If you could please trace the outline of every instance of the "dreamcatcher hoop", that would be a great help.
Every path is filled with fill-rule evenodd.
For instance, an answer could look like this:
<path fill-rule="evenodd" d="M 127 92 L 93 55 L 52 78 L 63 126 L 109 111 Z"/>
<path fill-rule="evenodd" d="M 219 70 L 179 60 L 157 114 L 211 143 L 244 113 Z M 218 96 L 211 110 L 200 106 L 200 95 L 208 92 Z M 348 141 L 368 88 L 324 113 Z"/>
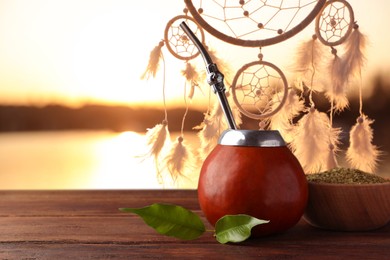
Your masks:
<path fill-rule="evenodd" d="M 222 8 L 224 12 L 224 16 L 233 8 L 237 9 L 242 8 L 242 16 L 233 18 L 230 20 L 235 20 L 243 18 L 247 18 L 256 25 L 255 25 L 250 33 L 263 29 L 266 24 L 251 18 L 251 15 L 259 11 L 263 7 L 272 8 L 276 10 L 275 12 L 279 12 L 283 8 L 272 4 L 267 5 L 267 0 L 260 1 L 264 4 L 259 7 L 253 6 L 252 2 L 248 0 L 246 4 L 244 0 L 237 0 L 237 5 L 227 8 L 221 5 L 215 0 L 205 1 L 207 0 L 184 0 L 185 3 L 188 9 L 196 21 L 207 31 L 214 36 L 228 43 L 246 47 L 262 47 L 275 44 L 288 39 L 295 35 L 301 31 L 312 22 L 324 5 L 327 0 L 313 0 L 305 5 L 303 3 L 301 7 L 306 7 L 310 5 L 315 5 L 309 13 L 309 14 L 293 27 L 289 28 L 293 19 L 297 18 L 297 14 L 294 15 L 292 20 L 286 25 L 286 30 L 281 29 L 271 30 L 276 34 L 262 39 L 248 40 L 237 37 L 237 35 L 233 36 L 229 35 L 218 30 L 211 24 L 202 17 L 204 11 L 202 7 L 195 7 L 193 2 L 200 1 L 200 5 L 206 2 L 214 2 L 214 4 Z M 247 4 L 254 9 L 251 13 L 243 8 L 243 7 Z M 225 17 L 213 20 L 217 22 L 224 22 Z M 277 15 L 275 14 L 269 18 L 270 20 Z M 282 5 L 283 1 L 279 1 L 280 5 Z M 211 17 L 204 15 L 207 19 Z M 232 29 L 228 26 L 230 30 Z"/>
<path fill-rule="evenodd" d="M 286 102 L 288 90 L 288 85 L 287 80 L 283 72 L 276 66 L 272 63 L 260 60 L 246 64 L 238 70 L 235 76 L 231 87 L 232 91 L 233 99 L 240 112 L 250 118 L 259 119 L 270 117 L 278 112 Z M 236 84 L 240 81 L 242 84 Z"/>
<path fill-rule="evenodd" d="M 185 15 L 180 15 L 171 19 L 167 24 L 164 33 L 164 40 L 169 51 L 173 56 L 181 60 L 188 60 L 192 59 L 196 57 L 200 54 L 196 47 L 180 27 L 180 25 L 184 20 L 188 25 L 197 36 L 203 43 L 205 36 L 203 30 L 192 17 Z"/>
<path fill-rule="evenodd" d="M 354 25 L 354 14 L 353 10 L 351 6 L 347 1 L 343 0 L 328 0 L 325 4 L 316 18 L 315 25 L 315 30 L 317 37 L 324 45 L 329 46 L 336 46 L 343 43 L 347 39 L 351 33 Z"/>

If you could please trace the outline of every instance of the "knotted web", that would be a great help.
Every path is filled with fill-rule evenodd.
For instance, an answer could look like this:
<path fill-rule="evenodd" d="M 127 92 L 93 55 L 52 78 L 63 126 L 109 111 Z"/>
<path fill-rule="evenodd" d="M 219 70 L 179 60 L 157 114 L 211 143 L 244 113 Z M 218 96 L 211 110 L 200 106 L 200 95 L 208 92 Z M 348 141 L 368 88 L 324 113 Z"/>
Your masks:
<path fill-rule="evenodd" d="M 233 44 L 243 45 L 264 46 L 277 43 L 296 34 L 311 22 L 319 12 L 326 0 L 244 0 L 185 0 L 186 3 L 191 13 L 200 25 L 216 37 Z M 251 44 L 245 41 L 256 41 Z"/>
<path fill-rule="evenodd" d="M 339 44 L 343 42 L 345 38 L 347 38 L 351 32 L 354 22 L 354 16 L 352 8 L 349 3 L 343 0 L 333 0 L 326 3 L 320 14 L 316 20 L 316 32 L 320 39 L 325 45 L 334 46 Z"/>
<path fill-rule="evenodd" d="M 241 68 L 238 72 L 233 82 L 233 98 L 237 106 L 243 114 L 249 117 L 257 119 L 269 117 L 279 111 L 279 110 L 283 105 L 287 96 L 287 82 L 285 77 L 279 68 L 268 62 L 261 61 L 250 63 Z"/>
<path fill-rule="evenodd" d="M 202 41 L 204 40 L 204 32 L 196 23 L 191 17 L 184 15 L 179 15 L 170 20 L 167 24 L 165 31 L 164 38 L 168 49 L 176 58 L 184 60 L 190 60 L 200 54 L 197 48 L 180 27 L 181 22 L 185 22 L 199 39 Z"/>

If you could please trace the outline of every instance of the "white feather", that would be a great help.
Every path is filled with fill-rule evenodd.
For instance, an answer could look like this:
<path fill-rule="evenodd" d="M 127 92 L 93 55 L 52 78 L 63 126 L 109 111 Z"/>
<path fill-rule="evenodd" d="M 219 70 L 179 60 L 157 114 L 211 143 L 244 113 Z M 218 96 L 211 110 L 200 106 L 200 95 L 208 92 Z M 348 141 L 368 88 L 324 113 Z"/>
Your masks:
<path fill-rule="evenodd" d="M 158 45 L 151 51 L 148 64 L 147 67 L 144 72 L 141 76 L 141 79 L 148 79 L 151 77 L 155 78 L 159 68 L 160 60 L 163 59 L 162 48 L 164 45 L 164 40 L 160 41 Z"/>
<path fill-rule="evenodd" d="M 270 118 L 270 128 L 274 130 L 278 130 L 281 134 L 286 142 L 291 143 L 293 136 L 294 126 L 291 121 L 302 112 L 303 112 L 305 107 L 304 102 L 296 93 L 294 89 L 291 89 L 288 93 L 288 95 L 285 103 L 279 111 Z M 274 106 L 279 105 L 279 103 L 274 102 Z M 272 110 L 276 109 L 273 106 Z"/>
<path fill-rule="evenodd" d="M 232 90 L 231 87 L 229 92 L 226 92 L 226 95 L 229 101 L 228 101 L 231 108 L 232 113 L 236 126 L 239 127 L 242 123 L 242 115 L 240 111 L 237 107 L 235 103 L 232 99 L 231 96 L 232 96 L 230 92 Z M 227 122 L 225 126 L 224 124 L 224 127 L 228 127 Z M 226 117 L 225 120 L 226 122 Z"/>
<path fill-rule="evenodd" d="M 224 115 L 222 110 L 217 102 L 213 108 L 210 114 L 206 113 L 203 122 L 198 126 L 194 127 L 194 129 L 201 129 L 198 133 L 200 144 L 200 148 L 198 152 L 201 160 L 205 159 L 207 156 L 217 144 L 219 136 L 224 129 L 226 129 L 227 124 L 223 118 Z"/>
<path fill-rule="evenodd" d="M 203 122 L 198 126 L 193 129 L 201 129 L 197 134 L 199 138 L 200 144 L 200 148 L 198 152 L 201 160 L 204 160 L 216 145 L 218 140 L 218 128 L 216 124 L 213 124 L 212 120 L 211 122 L 208 115 L 206 115 Z"/>
<path fill-rule="evenodd" d="M 168 124 L 166 120 L 163 120 L 162 124 L 158 124 L 151 129 L 147 129 L 146 137 L 146 141 L 149 151 L 144 155 L 138 157 L 145 159 L 148 157 L 152 157 L 154 161 L 156 169 L 157 174 L 157 178 L 160 183 L 162 182 L 161 173 L 159 165 L 161 154 L 165 148 L 167 148 L 170 143 L 170 135 L 168 129 Z"/>
<path fill-rule="evenodd" d="M 336 152 L 334 148 L 335 148 L 333 144 L 329 144 L 328 148 L 328 152 L 327 157 L 325 170 L 329 170 L 338 167 L 338 164 L 336 156 Z"/>
<path fill-rule="evenodd" d="M 350 145 L 347 151 L 346 156 L 347 160 L 352 168 L 356 168 L 364 171 L 373 173 L 376 169 L 379 157 L 381 153 L 376 146 L 372 144 L 373 138 L 373 131 L 371 127 L 373 121 L 363 114 L 362 116 L 358 118 L 357 123 L 351 128 L 350 135 Z"/>
<path fill-rule="evenodd" d="M 357 25 L 355 23 L 355 28 L 349 37 L 346 42 L 345 50 L 346 50 L 342 58 L 343 62 L 342 67 L 343 74 L 348 78 L 355 76 L 360 76 L 361 70 L 365 63 L 366 59 L 364 54 L 366 46 L 367 39 L 365 35 L 360 32 Z"/>
<path fill-rule="evenodd" d="M 179 177 L 184 177 L 188 171 L 192 170 L 194 165 L 193 163 L 194 157 L 191 151 L 184 143 L 184 139 L 180 135 L 172 145 L 171 149 L 163 161 L 164 165 L 163 169 L 167 169 L 173 181 L 176 182 Z"/>
<path fill-rule="evenodd" d="M 195 93 L 195 89 L 198 88 L 200 89 L 199 82 L 203 81 L 202 74 L 199 73 L 196 69 L 191 63 L 187 62 L 186 64 L 186 68 L 180 72 L 182 73 L 182 74 L 190 84 L 190 91 L 187 98 L 192 99 Z"/>
<path fill-rule="evenodd" d="M 313 107 L 311 107 L 308 113 L 305 115 L 298 121 L 297 126 L 294 132 L 294 137 L 290 145 L 293 152 L 300 162 L 303 168 L 306 173 L 312 173 L 327 170 L 329 166 L 329 148 L 331 144 L 335 146 L 338 144 L 338 138 L 340 131 L 340 129 L 331 128 L 328 115 L 326 113 L 320 112 Z"/>
<path fill-rule="evenodd" d="M 325 54 L 324 46 L 320 43 L 314 35 L 311 40 L 301 43 L 298 49 L 296 56 L 295 62 L 294 69 L 297 74 L 296 77 L 295 86 L 302 91 L 304 87 L 308 87 L 314 91 L 322 91 L 323 87 L 318 79 L 321 74 L 320 71 L 323 70 L 323 61 Z"/>
<path fill-rule="evenodd" d="M 331 81 L 328 86 L 325 92 L 326 97 L 328 98 L 330 102 L 334 101 L 334 108 L 336 112 L 342 111 L 348 107 L 349 103 L 347 97 L 348 79 L 348 75 L 345 75 L 342 66 L 343 61 L 341 59 L 337 54 L 335 49 L 333 49 L 334 53 L 334 58 L 331 62 L 329 66 L 329 70 L 331 77 L 330 76 Z"/>
<path fill-rule="evenodd" d="M 216 50 L 210 49 L 208 49 L 209 53 L 210 56 L 213 62 L 217 65 L 218 69 L 224 75 L 224 79 L 229 85 L 232 81 L 234 75 L 233 74 L 231 68 L 228 63 L 224 60 L 219 58 L 217 55 Z"/>

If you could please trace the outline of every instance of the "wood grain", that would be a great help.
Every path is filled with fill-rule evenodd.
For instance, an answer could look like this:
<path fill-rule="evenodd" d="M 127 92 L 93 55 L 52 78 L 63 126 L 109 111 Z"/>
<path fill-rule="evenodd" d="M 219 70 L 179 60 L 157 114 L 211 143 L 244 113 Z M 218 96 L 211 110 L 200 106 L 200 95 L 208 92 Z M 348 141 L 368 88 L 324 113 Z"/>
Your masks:
<path fill-rule="evenodd" d="M 207 257 L 207 259 L 256 259 L 260 258 L 271 259 L 281 259 L 285 258 L 300 259 L 342 258 L 353 259 L 384 259 L 390 255 L 390 225 L 372 232 L 335 232 L 313 228 L 302 220 L 295 227 L 281 234 L 263 238 L 251 239 L 239 244 L 220 245 L 214 238 L 212 232 L 207 232 L 198 239 L 191 241 L 184 241 L 158 234 L 138 217 L 132 214 L 119 212 L 119 207 L 141 207 L 157 202 L 162 202 L 178 204 L 193 210 L 199 214 L 207 225 L 207 229 L 212 229 L 199 209 L 196 191 L 190 190 L 103 190 L 95 191 L 0 191 L 0 259 L 136 259 L 155 258 L 168 259 L 177 258 L 198 259 Z"/>
<path fill-rule="evenodd" d="M 343 231 L 365 231 L 374 230 L 387 225 L 390 221 L 390 183 L 364 184 L 350 185 L 352 184 L 339 184 L 317 183 L 309 182 L 309 198 L 304 217 L 312 225 L 318 227 Z"/>

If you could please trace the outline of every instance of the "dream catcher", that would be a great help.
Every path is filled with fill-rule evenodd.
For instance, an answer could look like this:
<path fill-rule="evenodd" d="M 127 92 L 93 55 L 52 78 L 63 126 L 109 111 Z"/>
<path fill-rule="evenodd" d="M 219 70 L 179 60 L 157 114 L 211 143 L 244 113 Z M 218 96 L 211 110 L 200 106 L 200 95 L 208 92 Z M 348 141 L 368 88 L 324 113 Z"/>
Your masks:
<path fill-rule="evenodd" d="M 173 180 L 185 175 L 184 171 L 193 155 L 184 144 L 183 131 L 184 122 L 188 109 L 187 100 L 191 100 L 203 77 L 189 61 L 200 55 L 196 47 L 183 31 L 183 21 L 204 46 L 204 34 L 203 29 L 224 42 L 243 47 L 256 47 L 259 51 L 256 60 L 243 65 L 236 73 L 227 94 L 234 102 L 232 119 L 239 124 L 233 125 L 223 119 L 224 110 L 218 104 L 209 106 L 203 122 L 197 127 L 200 144 L 198 154 L 200 163 L 216 144 L 220 131 L 228 126 L 232 128 L 238 127 L 241 122 L 241 114 L 259 121 L 259 129 L 271 128 L 279 130 L 301 163 L 307 173 L 330 169 L 337 166 L 336 153 L 339 149 L 339 138 L 341 130 L 333 127 L 333 115 L 348 107 L 348 100 L 346 96 L 348 86 L 355 77 L 361 77 L 361 69 L 364 64 L 364 56 L 365 36 L 361 34 L 355 21 L 353 10 L 349 3 L 344 0 L 281 0 L 247 1 L 185 0 L 186 7 L 185 14 L 175 17 L 168 22 L 164 34 L 164 39 L 152 52 L 149 65 L 145 75 L 155 76 L 157 66 L 153 66 L 153 60 L 163 60 L 161 49 L 165 46 L 174 57 L 185 62 L 185 67 L 182 72 L 186 82 L 184 87 L 186 108 L 182 123 L 181 134 L 171 146 L 170 150 L 162 160 L 160 155 L 169 142 L 167 113 L 165 108 L 165 119 L 148 132 L 148 138 L 151 149 L 149 155 L 154 157 L 159 174 L 161 169 L 168 169 Z M 307 27 L 315 19 L 315 33 L 310 40 L 302 44 L 297 53 L 295 68 L 298 76 L 294 84 L 290 86 L 282 70 L 274 64 L 264 59 L 264 48 L 289 39 Z M 371 120 L 362 113 L 362 102 L 360 102 L 360 116 L 351 131 L 351 144 L 347 152 L 347 158 L 353 167 L 362 169 L 363 165 L 368 165 L 367 171 L 373 171 L 379 153 L 376 147 L 371 144 L 372 138 Z M 323 91 L 332 106 L 329 114 L 318 111 L 312 97 L 314 91 Z M 212 58 L 219 65 L 223 62 L 217 58 Z M 163 87 L 164 107 L 165 103 L 165 81 Z M 324 61 L 327 56 L 331 57 L 327 65 Z M 207 78 L 209 84 L 216 79 Z M 191 90 L 186 92 L 188 82 Z M 305 104 L 308 94 L 309 106 Z M 319 76 L 328 75 L 326 80 Z M 362 92 L 360 84 L 360 101 Z M 161 161 L 164 167 L 158 166 Z M 187 15 L 188 10 L 193 17 Z"/>
<path fill-rule="evenodd" d="M 214 36 L 228 43 L 246 47 L 262 47 L 278 43 L 288 39 L 295 35 L 312 22 L 324 4 L 325 0 L 300 0 L 291 1 L 276 0 L 251 1 L 239 0 L 235 1 L 195 0 L 185 0 L 186 5 L 194 18 L 204 29 Z"/>
<path fill-rule="evenodd" d="M 203 30 L 196 22 L 193 18 L 187 15 L 187 9 L 184 10 L 185 15 L 180 15 L 173 18 L 167 23 L 164 33 L 164 38 L 151 52 L 148 66 L 142 78 L 155 77 L 161 61 L 164 67 L 163 88 L 163 97 L 165 117 L 161 123 L 148 130 L 146 135 L 147 139 L 147 144 L 150 150 L 144 157 L 152 157 L 154 160 L 158 178 L 161 183 L 164 183 L 162 173 L 167 170 L 172 180 L 175 184 L 179 177 L 188 177 L 190 172 L 194 172 L 194 168 L 199 161 L 195 160 L 194 152 L 186 143 L 183 130 L 190 103 L 194 95 L 196 90 L 200 90 L 200 82 L 205 82 L 205 75 L 198 72 L 196 68 L 190 61 L 199 56 L 199 51 L 180 26 L 183 21 L 203 44 L 205 36 Z M 165 45 L 171 55 L 180 60 L 184 61 L 185 65 L 181 73 L 185 80 L 183 93 L 186 109 L 183 115 L 180 134 L 172 144 L 170 138 L 168 123 L 168 115 L 166 107 L 165 94 L 165 62 L 162 50 Z M 200 147 L 198 153 L 200 157 L 207 155 L 217 142 L 217 137 L 226 124 L 223 120 L 223 112 L 218 106 L 214 106 L 205 113 L 205 118 L 201 125 L 195 128 L 200 130 L 198 134 L 200 141 Z M 224 62 L 217 58 L 214 51 L 208 50 L 213 55 L 213 59 L 222 63 Z"/>
<path fill-rule="evenodd" d="M 325 3 L 315 21 L 315 34 L 312 39 L 302 45 L 300 51 L 301 55 L 297 60 L 299 70 L 311 73 L 310 78 L 303 79 L 309 84 L 299 83 L 300 86 L 309 85 L 309 93 L 310 106 L 309 111 L 298 123 L 295 137 L 291 143 L 292 147 L 307 173 L 327 170 L 337 166 L 336 153 L 338 148 L 341 129 L 333 127 L 333 118 L 334 114 L 342 111 L 348 107 L 347 91 L 350 83 L 357 77 L 361 80 L 361 70 L 365 61 L 364 53 L 366 38 L 359 30 L 359 27 L 355 21 L 353 9 L 346 0 L 330 0 Z M 355 126 L 352 127 L 350 134 L 350 144 L 346 156 L 351 167 L 360 169 L 369 172 L 374 172 L 379 154 L 377 147 L 372 144 L 373 134 L 370 125 L 374 122 L 362 113 L 362 87 L 360 82 L 359 88 L 360 104 L 360 115 Z M 323 90 L 331 105 L 329 117 L 324 113 L 317 110 L 311 96 L 315 88 L 314 84 L 316 75 L 330 75 L 325 81 Z M 330 47 L 331 57 L 327 65 L 323 63 L 325 57 L 324 46 Z M 301 145 L 304 140 L 311 146 L 307 149 Z M 315 134 L 310 136 L 310 132 Z M 338 49 L 342 51 L 341 55 Z"/>
<path fill-rule="evenodd" d="M 359 116 L 356 123 L 352 128 L 350 132 L 350 145 L 347 151 L 346 158 L 352 167 L 368 172 L 374 172 L 375 170 L 380 152 L 376 146 L 372 144 L 373 136 L 373 131 L 371 127 L 373 120 L 369 119 L 363 112 L 361 70 L 364 65 L 365 61 L 364 51 L 366 43 L 366 37 L 360 32 L 358 24 L 355 22 L 353 9 L 347 1 L 343 0 L 328 1 L 324 8 L 321 16 L 317 17 L 316 24 L 316 32 L 320 41 L 326 45 L 331 46 L 334 57 L 333 63 L 331 67 L 333 86 L 330 97 L 332 105 L 336 101 L 336 110 L 341 110 L 348 105 L 344 99 L 348 82 L 353 80 L 354 77 L 358 77 L 360 81 L 359 88 Z M 332 46 L 345 44 L 343 56 L 338 57 L 337 52 Z M 337 106 L 338 102 L 344 105 Z M 340 94 L 342 100 L 338 101 Z"/>
<path fill-rule="evenodd" d="M 338 148 L 341 129 L 333 128 L 333 114 L 348 108 L 347 87 L 355 76 L 361 77 L 360 72 L 364 62 L 365 37 L 361 34 L 356 23 L 351 5 L 346 0 L 268 1 L 243 1 L 185 0 L 186 5 L 194 18 L 204 29 L 214 36 L 228 43 L 245 47 L 260 47 L 259 60 L 247 64 L 238 70 L 231 87 L 234 102 L 241 113 L 251 118 L 262 120 L 259 124 L 260 128 L 265 128 L 268 121 L 270 129 L 278 129 L 287 141 L 307 172 L 315 172 L 337 167 L 336 153 Z M 279 43 L 293 37 L 311 23 L 315 18 L 315 33 L 309 41 L 303 44 L 298 52 L 296 68 L 300 73 L 300 78 L 293 88 L 289 87 L 283 73 L 276 65 L 263 60 L 262 50 L 267 46 Z M 371 144 L 372 138 L 371 121 L 362 113 L 362 102 L 360 102 L 360 117 L 351 131 L 351 145 L 347 152 L 347 158 L 353 167 L 368 171 L 373 171 L 377 160 L 378 149 Z M 331 104 L 330 116 L 317 110 L 312 98 L 313 91 L 324 91 Z M 296 94 L 295 88 L 304 93 L 308 89 L 309 107 L 305 107 L 302 97 Z M 324 65 L 325 47 L 330 47 L 332 57 L 327 65 Z M 317 78 L 321 75 L 331 75 L 329 82 Z M 292 120 L 302 113 L 306 113 L 295 125 Z M 339 55 L 336 47 L 342 45 L 344 53 Z M 361 97 L 361 84 L 360 86 L 360 101 Z"/>
<path fill-rule="evenodd" d="M 355 22 L 353 9 L 349 3 L 343 0 L 332 0 L 327 2 L 326 2 L 320 13 L 316 18 L 315 25 L 315 30 L 319 40 L 326 46 L 336 46 L 341 44 L 345 42 L 348 38 L 352 32 L 353 26 L 352 26 Z"/>
<path fill-rule="evenodd" d="M 287 80 L 282 71 L 277 67 L 271 63 L 260 60 L 245 65 L 238 71 L 234 79 L 232 89 L 234 101 L 237 106 L 242 113 L 247 116 L 254 119 L 261 119 L 270 117 L 278 112 L 286 101 L 288 88 Z"/>
<path fill-rule="evenodd" d="M 167 24 L 164 33 L 164 39 L 152 50 L 147 68 L 145 72 L 141 78 L 155 77 L 159 68 L 161 62 L 163 65 L 163 97 L 165 117 L 161 123 L 148 130 L 146 136 L 147 140 L 147 144 L 150 149 L 145 156 L 154 158 L 158 180 L 163 183 L 162 171 L 167 170 L 175 183 L 179 176 L 184 176 L 186 170 L 190 171 L 192 166 L 191 160 L 193 159 L 191 151 L 186 145 L 183 132 L 185 120 L 188 110 L 188 99 L 192 99 L 195 89 L 199 87 L 199 84 L 202 80 L 202 76 L 189 61 L 200 54 L 197 49 L 179 26 L 182 21 L 186 22 L 200 39 L 204 40 L 204 32 L 197 24 L 194 19 L 186 15 L 180 15 L 171 19 Z M 170 136 L 168 124 L 168 116 L 166 102 L 165 61 L 162 49 L 165 45 L 169 52 L 176 58 L 185 61 L 185 68 L 181 71 L 185 79 L 184 88 L 184 99 L 186 106 L 186 110 L 183 116 L 180 135 L 172 144 L 170 141 Z M 190 89 L 187 94 L 187 83 L 190 83 Z"/>
<path fill-rule="evenodd" d="M 287 141 L 292 141 L 295 132 L 292 120 L 304 110 L 303 102 L 293 89 L 289 88 L 286 78 L 282 70 L 272 63 L 264 60 L 262 51 L 264 47 L 284 41 L 297 34 L 313 21 L 325 4 L 325 0 L 311 1 L 263 1 L 259 2 L 249 1 L 226 2 L 210 1 L 193 1 L 185 0 L 188 8 L 195 19 L 203 28 L 216 37 L 228 43 L 245 47 L 259 47 L 258 60 L 245 64 L 237 72 L 232 84 L 231 89 L 234 102 L 241 113 L 250 118 L 260 120 L 259 129 L 265 129 L 268 122 L 270 128 L 279 130 Z"/>
<path fill-rule="evenodd" d="M 281 70 L 273 63 L 265 61 L 261 52 L 263 47 L 279 43 L 290 38 L 302 30 L 312 22 L 324 4 L 326 0 L 312 1 L 263 1 L 259 2 L 249 1 L 224 2 L 214 1 L 195 1 L 185 0 L 186 5 L 196 21 L 207 31 L 216 37 L 228 43 L 245 47 L 259 47 L 258 60 L 244 65 L 237 72 L 232 83 L 231 90 L 234 102 L 241 113 L 250 118 L 260 120 L 259 127 L 262 129 L 266 127 L 267 120 L 276 115 L 284 106 L 289 96 L 287 79 Z M 294 116 L 297 112 L 288 112 L 289 116 L 282 113 L 284 118 Z"/>

